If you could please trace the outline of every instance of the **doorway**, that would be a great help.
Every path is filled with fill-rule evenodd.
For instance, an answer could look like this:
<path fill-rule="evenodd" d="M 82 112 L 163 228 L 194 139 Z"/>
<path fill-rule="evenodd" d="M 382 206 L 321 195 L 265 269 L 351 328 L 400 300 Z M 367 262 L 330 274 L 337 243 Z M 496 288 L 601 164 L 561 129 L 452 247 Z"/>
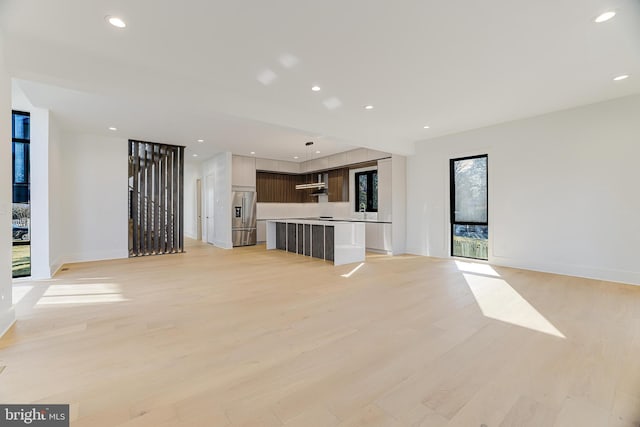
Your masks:
<path fill-rule="evenodd" d="M 451 256 L 488 260 L 488 155 L 483 155 L 450 159 L 451 235 Z"/>
<path fill-rule="evenodd" d="M 206 195 L 205 199 L 206 207 L 205 215 L 206 223 L 206 239 L 207 243 L 214 244 L 215 239 L 214 226 L 214 209 L 215 205 L 214 196 L 214 192 L 215 179 L 214 175 L 208 175 L 206 178 Z"/>
<path fill-rule="evenodd" d="M 196 236 L 198 241 L 202 241 L 202 184 L 201 179 L 196 179 L 196 219 L 197 217 L 196 226 Z"/>

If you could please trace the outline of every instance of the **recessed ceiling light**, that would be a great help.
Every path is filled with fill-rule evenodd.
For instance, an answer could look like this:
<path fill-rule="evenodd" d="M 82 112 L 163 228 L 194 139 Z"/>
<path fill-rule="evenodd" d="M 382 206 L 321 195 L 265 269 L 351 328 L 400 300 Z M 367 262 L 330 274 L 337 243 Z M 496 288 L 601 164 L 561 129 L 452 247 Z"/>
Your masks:
<path fill-rule="evenodd" d="M 195 157 L 198 157 L 198 154 L 194 154 L 191 156 Z"/>
<path fill-rule="evenodd" d="M 251 151 L 250 154 L 255 155 L 253 154 L 257 154 L 253 151 Z"/>
<path fill-rule="evenodd" d="M 365 109 L 370 110 L 374 108 L 372 105 L 368 105 L 364 106 Z"/>
<path fill-rule="evenodd" d="M 115 127 L 109 127 L 108 129 L 112 131 L 117 131 L 117 128 Z"/>
<path fill-rule="evenodd" d="M 314 153 L 318 154 L 322 153 L 318 150 Z"/>
<path fill-rule="evenodd" d="M 602 23 L 607 21 L 611 19 L 616 15 L 616 11 L 609 11 L 603 13 L 594 19 L 594 22 L 598 23 Z"/>
<path fill-rule="evenodd" d="M 619 81 L 624 80 L 630 77 L 628 76 L 630 75 L 626 75 L 627 74 L 623 75 L 620 75 L 613 78 L 614 81 Z"/>
<path fill-rule="evenodd" d="M 427 125 L 426 125 L 422 127 L 425 129 L 429 129 L 431 127 Z"/>
<path fill-rule="evenodd" d="M 205 141 L 202 139 L 198 139 L 197 141 L 198 143 L 202 143 Z"/>
<path fill-rule="evenodd" d="M 110 24 L 115 27 L 120 28 L 125 28 L 126 24 L 121 18 L 113 16 L 106 16 L 105 18 L 109 24 Z"/>
<path fill-rule="evenodd" d="M 311 90 L 316 92 L 321 90 L 321 88 L 319 86 L 315 85 L 311 88 Z"/>
<path fill-rule="evenodd" d="M 295 156 L 292 158 L 296 159 L 299 159 L 299 156 Z"/>

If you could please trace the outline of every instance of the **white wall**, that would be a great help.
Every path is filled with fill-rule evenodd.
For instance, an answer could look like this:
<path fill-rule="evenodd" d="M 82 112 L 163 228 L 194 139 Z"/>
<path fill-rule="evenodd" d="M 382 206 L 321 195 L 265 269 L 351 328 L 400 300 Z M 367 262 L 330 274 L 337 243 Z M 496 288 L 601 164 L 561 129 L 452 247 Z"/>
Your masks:
<path fill-rule="evenodd" d="M 31 197 L 31 227 L 30 231 L 31 241 L 31 277 L 35 279 L 45 279 L 51 277 L 50 259 L 50 214 L 49 209 L 50 205 L 49 182 L 49 142 L 50 112 L 46 109 L 30 107 L 30 143 Z"/>
<path fill-rule="evenodd" d="M 216 155 L 202 164 L 202 171 L 204 194 L 206 195 L 207 176 L 213 176 L 214 180 L 214 228 L 213 241 L 214 245 L 223 248 L 232 248 L 231 223 L 231 218 L 232 156 L 230 152 L 224 152 Z M 207 230 L 207 224 L 204 220 L 203 229 L 203 238 L 206 242 Z M 208 201 L 203 196 L 203 209 L 205 209 Z"/>
<path fill-rule="evenodd" d="M 11 179 L 12 169 L 11 126 L 5 125 L 10 123 L 11 111 L 11 86 L 10 79 L 5 66 L 3 47 L 4 35 L 0 32 L 0 116 L 3 124 L 0 128 L 0 174 L 0 221 L 0 336 L 2 336 L 14 322 L 15 316 L 12 304 L 12 287 L 11 254 L 12 243 L 11 228 L 11 206 L 12 198 Z"/>
<path fill-rule="evenodd" d="M 185 162 L 184 167 L 184 232 L 185 236 L 193 239 L 197 239 L 197 223 L 198 219 L 197 210 L 197 190 L 196 181 L 201 178 L 201 168 L 199 164 L 189 162 Z"/>
<path fill-rule="evenodd" d="M 449 255 L 449 158 L 488 153 L 489 157 L 489 261 L 496 264 L 629 283 L 640 284 L 640 264 L 637 257 L 640 244 L 640 204 L 637 163 L 640 156 L 640 96 L 629 97 L 435 139 L 417 144 L 416 154 L 408 160 L 407 247 L 412 253 L 441 257 Z"/>
<path fill-rule="evenodd" d="M 49 155 L 49 180 L 48 184 L 49 198 L 49 267 L 50 275 L 54 275 L 61 266 L 64 256 L 66 236 L 63 227 L 58 225 L 64 223 L 65 213 L 65 205 L 63 202 L 63 198 L 66 191 L 64 180 L 63 155 L 62 149 L 63 139 L 62 130 L 58 127 L 56 119 L 54 114 L 50 114 L 49 121 L 49 145 L 48 149 Z"/>
<path fill-rule="evenodd" d="M 406 223 L 407 201 L 407 190 L 406 183 L 407 179 L 406 156 L 392 155 L 392 177 L 391 181 L 392 205 L 392 229 L 391 233 L 392 237 L 392 251 L 393 255 L 398 255 L 406 252 L 406 243 L 407 227 Z"/>
<path fill-rule="evenodd" d="M 31 244 L 31 278 L 36 279 L 46 279 L 51 277 L 61 265 L 64 249 L 63 245 L 64 237 L 61 233 L 62 227 L 55 226 L 63 220 L 62 204 L 57 202 L 57 195 L 65 191 L 62 181 L 63 160 L 61 153 L 61 133 L 54 116 L 49 110 L 35 107 L 31 104 L 19 87 L 15 83 L 12 85 L 13 109 L 30 112 L 30 162 L 31 224 L 30 228 Z"/>
<path fill-rule="evenodd" d="M 128 257 L 128 143 L 126 139 L 83 134 L 64 134 L 60 153 L 62 160 L 62 188 L 49 196 L 63 206 L 63 220 L 56 227 L 62 225 L 64 237 L 64 256 L 61 262 L 71 262 L 123 258 Z"/>

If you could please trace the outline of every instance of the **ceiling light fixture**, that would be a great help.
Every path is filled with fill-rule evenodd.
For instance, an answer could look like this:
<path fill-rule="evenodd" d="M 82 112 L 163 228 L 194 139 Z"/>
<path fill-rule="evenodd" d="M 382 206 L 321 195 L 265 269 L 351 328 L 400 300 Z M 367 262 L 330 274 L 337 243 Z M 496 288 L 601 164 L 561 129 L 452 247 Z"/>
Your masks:
<path fill-rule="evenodd" d="M 299 159 L 299 156 L 295 156 L 292 158 L 296 159 Z"/>
<path fill-rule="evenodd" d="M 628 76 L 630 75 L 626 75 L 627 74 L 623 75 L 620 75 L 613 78 L 614 81 L 619 81 L 624 80 L 630 77 Z"/>
<path fill-rule="evenodd" d="M 363 107 L 367 110 L 372 110 L 374 108 L 373 105 L 367 105 Z"/>
<path fill-rule="evenodd" d="M 108 129 L 111 131 L 117 131 L 117 128 L 115 127 L 109 127 Z"/>
<path fill-rule="evenodd" d="M 195 157 L 198 157 L 198 154 L 194 154 L 191 156 Z"/>
<path fill-rule="evenodd" d="M 314 153 L 318 154 L 322 153 L 318 150 Z"/>
<path fill-rule="evenodd" d="M 427 125 L 426 125 L 422 127 L 425 129 L 429 129 L 431 127 Z"/>
<path fill-rule="evenodd" d="M 310 89 L 315 92 L 322 90 L 321 89 L 319 86 L 315 85 Z"/>
<path fill-rule="evenodd" d="M 255 155 L 256 153 L 253 151 L 250 152 L 251 155 Z"/>
<path fill-rule="evenodd" d="M 611 19 L 616 15 L 616 11 L 609 11 L 601 14 L 593 20 L 597 23 L 602 23 L 607 21 Z"/>
<path fill-rule="evenodd" d="M 125 28 L 126 24 L 121 18 L 113 16 L 106 16 L 105 18 L 109 24 L 110 24 L 115 27 L 120 28 Z"/>
<path fill-rule="evenodd" d="M 198 139 L 197 141 L 198 143 L 202 143 L 205 141 L 202 139 Z"/>
<path fill-rule="evenodd" d="M 318 174 L 318 182 L 314 182 L 305 184 L 299 184 L 295 186 L 295 190 L 314 189 L 325 189 L 325 183 L 322 179 L 322 174 Z M 305 142 L 306 152 L 306 161 L 309 161 L 310 151 L 314 143 L 313 141 Z M 316 151 L 316 153 L 320 153 L 320 151 Z M 316 195 L 315 191 L 312 195 Z"/>

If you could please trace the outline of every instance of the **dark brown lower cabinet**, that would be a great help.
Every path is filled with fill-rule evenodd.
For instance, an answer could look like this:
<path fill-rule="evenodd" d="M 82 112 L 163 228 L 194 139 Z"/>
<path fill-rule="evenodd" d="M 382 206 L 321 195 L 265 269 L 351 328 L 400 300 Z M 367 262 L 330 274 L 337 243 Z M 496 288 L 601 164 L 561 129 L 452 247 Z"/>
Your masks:
<path fill-rule="evenodd" d="M 324 226 L 320 225 L 312 225 L 312 256 L 317 258 L 324 259 Z"/>
<path fill-rule="evenodd" d="M 276 248 L 282 250 L 286 250 L 286 237 L 287 239 L 286 230 L 286 223 L 276 223 Z"/>
<path fill-rule="evenodd" d="M 296 224 L 288 223 L 287 226 L 287 249 L 289 252 L 296 253 L 297 248 L 296 241 Z"/>
<path fill-rule="evenodd" d="M 303 224 L 298 224 L 297 227 L 297 253 L 299 254 L 303 254 L 304 250 L 304 228 Z"/>
<path fill-rule="evenodd" d="M 309 256 L 333 262 L 335 259 L 334 247 L 335 241 L 335 227 L 333 226 L 302 224 L 290 223 L 276 223 L 276 248 L 282 250 L 302 255 Z"/>
<path fill-rule="evenodd" d="M 311 256 L 311 225 L 305 223 L 304 228 L 304 255 L 307 256 Z"/>
<path fill-rule="evenodd" d="M 334 261 L 334 226 L 325 226 L 324 234 L 325 234 L 324 238 L 325 254 L 325 259 L 329 261 Z"/>

